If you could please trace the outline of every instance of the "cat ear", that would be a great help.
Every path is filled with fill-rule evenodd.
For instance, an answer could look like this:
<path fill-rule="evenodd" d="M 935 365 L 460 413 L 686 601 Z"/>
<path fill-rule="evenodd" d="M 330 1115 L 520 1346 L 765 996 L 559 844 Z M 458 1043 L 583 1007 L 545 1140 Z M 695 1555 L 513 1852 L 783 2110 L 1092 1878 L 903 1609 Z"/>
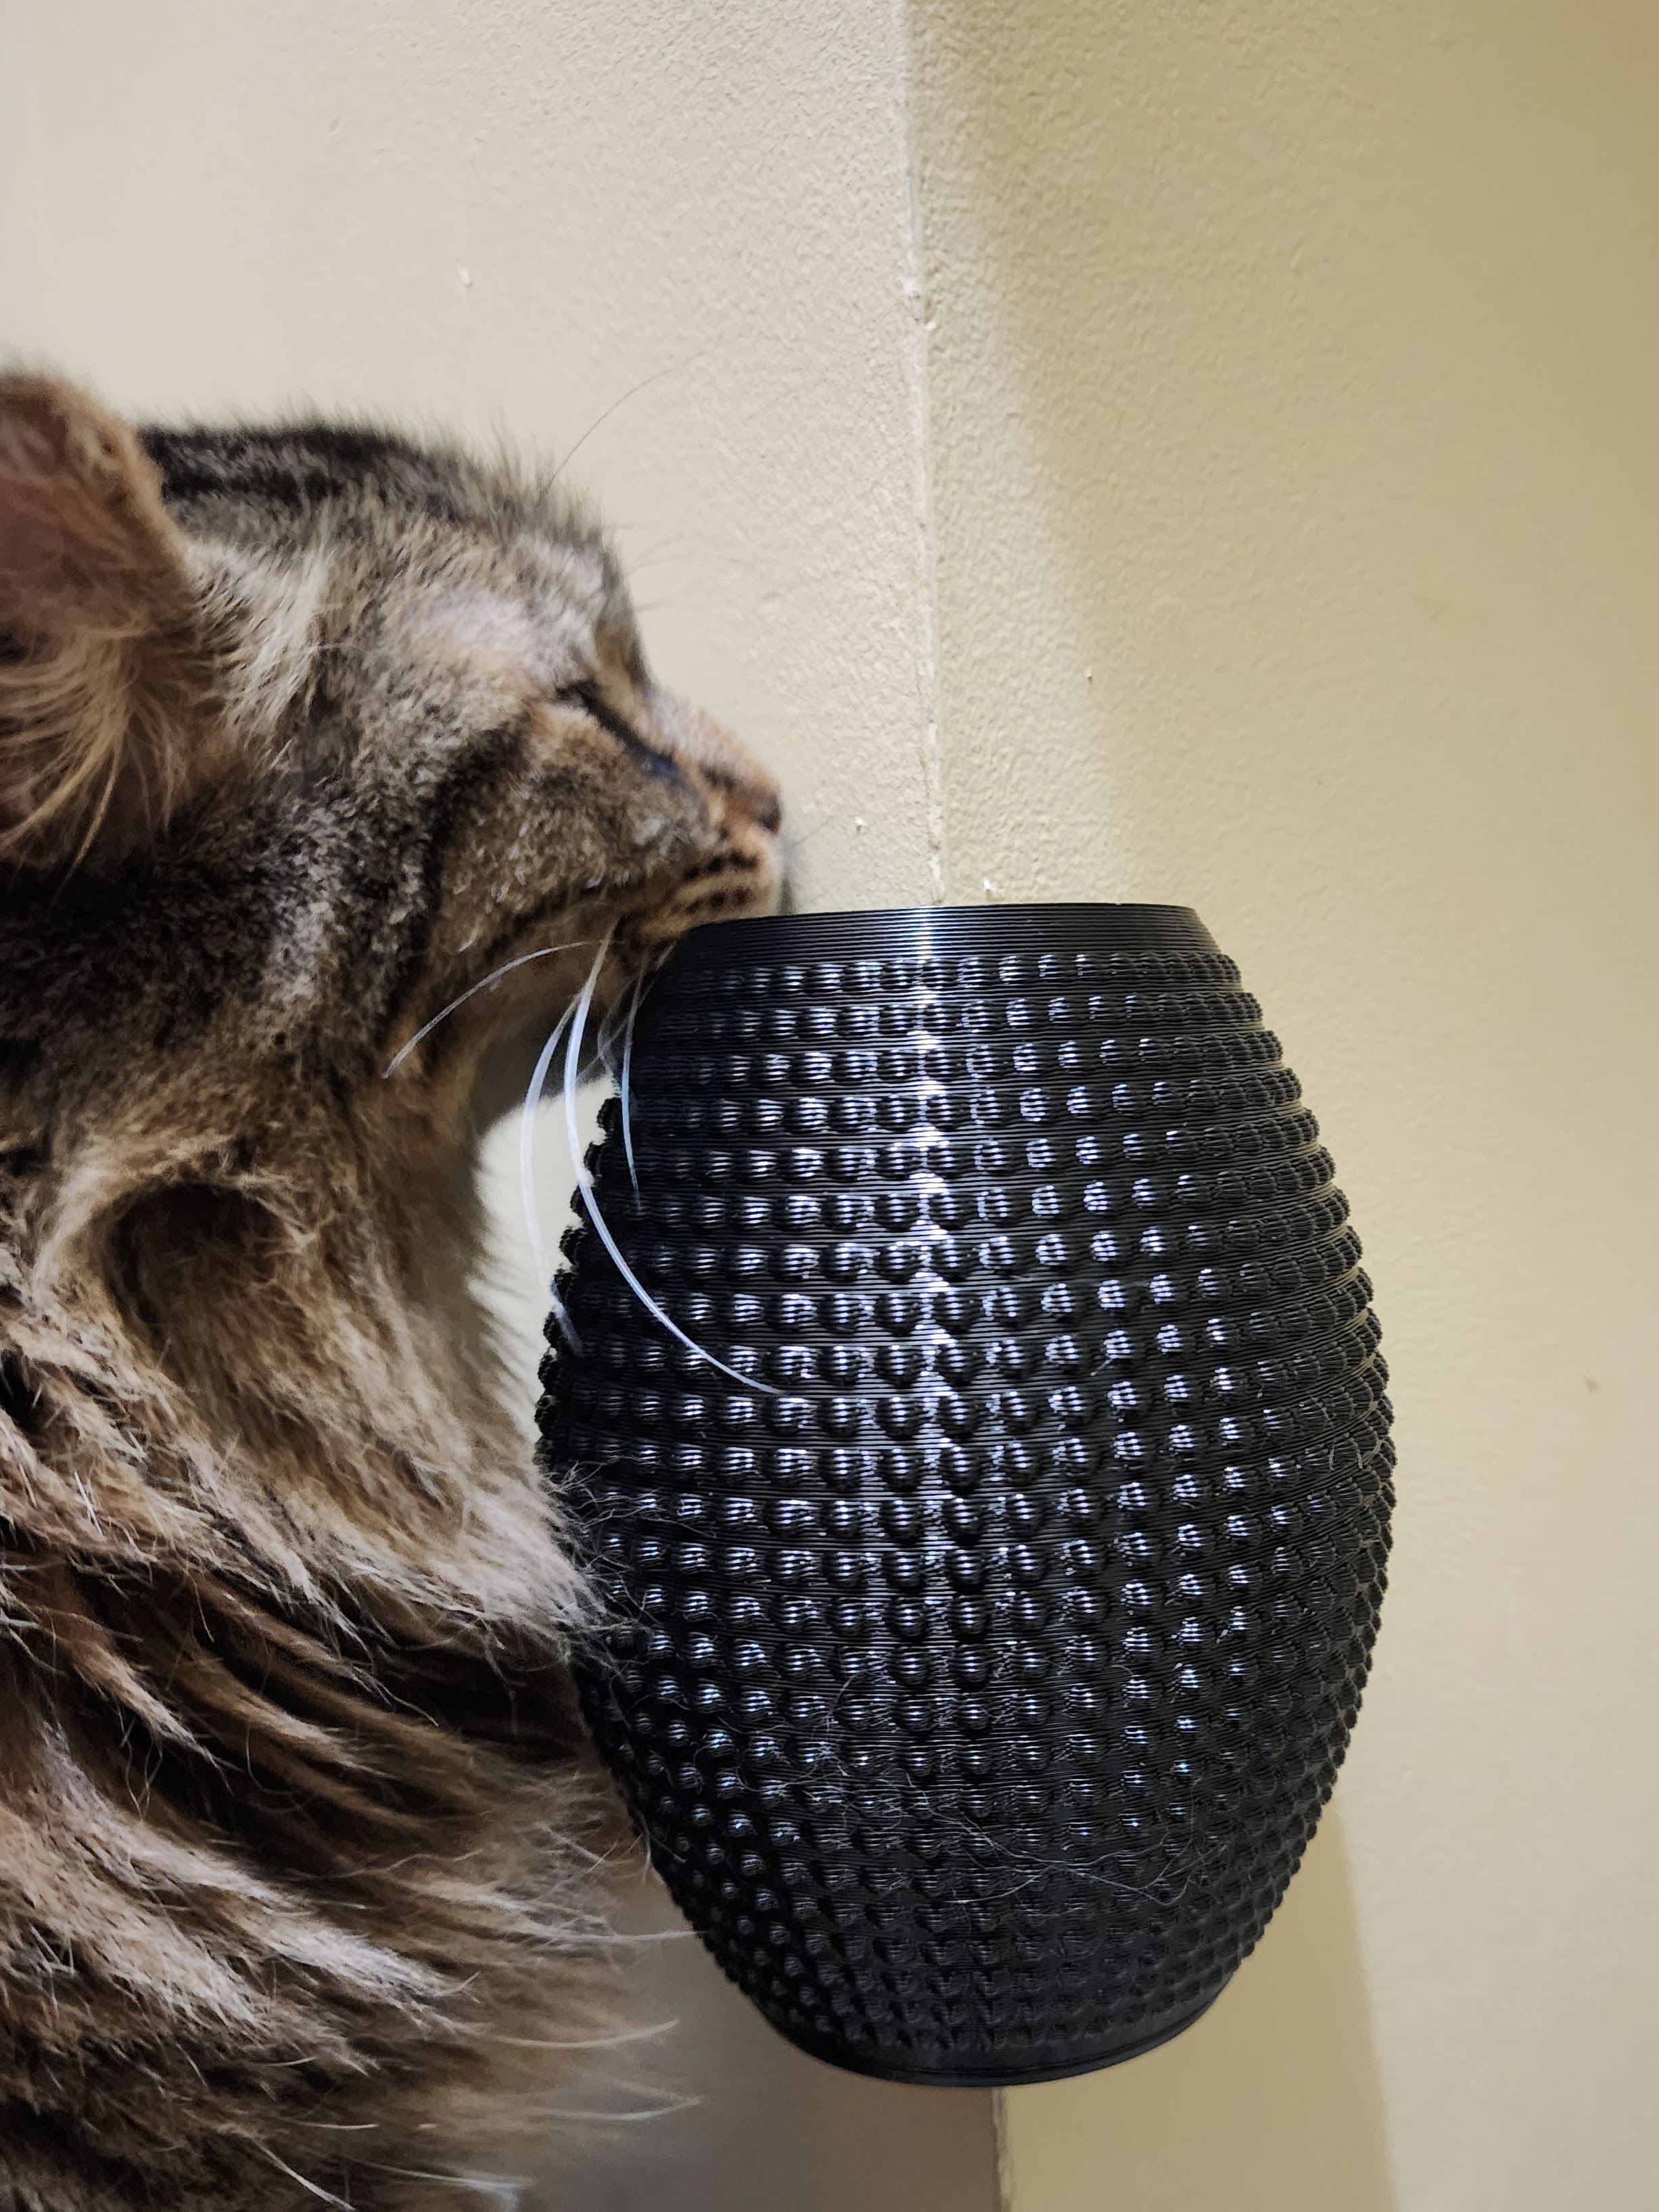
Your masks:
<path fill-rule="evenodd" d="M 216 740 L 212 675 L 185 541 L 164 511 L 158 477 L 131 428 L 70 386 L 43 376 L 0 375 L 0 865 L 42 869 L 119 859 L 158 830 L 199 775 Z"/>

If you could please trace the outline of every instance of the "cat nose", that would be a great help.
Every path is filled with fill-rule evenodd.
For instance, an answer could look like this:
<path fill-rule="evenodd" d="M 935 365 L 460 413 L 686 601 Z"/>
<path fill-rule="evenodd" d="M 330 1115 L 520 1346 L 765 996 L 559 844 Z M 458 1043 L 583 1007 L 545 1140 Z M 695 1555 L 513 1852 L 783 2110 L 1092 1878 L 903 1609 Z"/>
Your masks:
<path fill-rule="evenodd" d="M 739 811 L 753 826 L 769 836 L 776 836 L 781 825 L 781 797 L 775 781 L 732 735 L 705 712 L 680 699 L 659 695 L 659 714 L 682 752 L 727 805 Z"/>
<path fill-rule="evenodd" d="M 781 793 L 776 781 L 730 732 L 708 717 L 702 718 L 708 751 L 707 771 L 728 803 L 741 811 L 753 824 L 769 835 L 775 836 L 781 828 L 782 813 Z"/>
<path fill-rule="evenodd" d="M 734 781 L 731 787 L 731 798 L 744 810 L 757 827 L 775 836 L 781 830 L 782 815 L 781 794 L 775 781 L 763 771 L 757 772 L 750 763 L 750 774 L 744 781 Z"/>

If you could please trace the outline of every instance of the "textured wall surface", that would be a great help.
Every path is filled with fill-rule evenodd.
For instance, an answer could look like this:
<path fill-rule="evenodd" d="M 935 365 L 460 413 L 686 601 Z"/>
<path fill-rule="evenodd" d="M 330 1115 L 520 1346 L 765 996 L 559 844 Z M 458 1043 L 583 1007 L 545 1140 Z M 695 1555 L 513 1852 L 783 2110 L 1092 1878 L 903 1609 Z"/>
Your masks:
<path fill-rule="evenodd" d="M 1281 1919 L 1209 2021 L 1162 2054 L 1115 2073 L 1006 2100 L 1015 2212 L 1541 2212 L 1654 2197 L 1650 2076 L 1659 1997 L 1654 1729 L 1659 1486 L 1649 1402 L 1656 1363 L 1656 799 L 1659 797 L 1659 16 L 1632 0 L 1202 6 L 917 0 L 917 119 L 925 228 L 946 876 L 951 894 L 1168 897 L 1197 903 L 1263 1000 L 1322 1121 L 1366 1244 L 1397 1388 L 1402 1509 L 1377 1669 L 1332 1821 Z"/>

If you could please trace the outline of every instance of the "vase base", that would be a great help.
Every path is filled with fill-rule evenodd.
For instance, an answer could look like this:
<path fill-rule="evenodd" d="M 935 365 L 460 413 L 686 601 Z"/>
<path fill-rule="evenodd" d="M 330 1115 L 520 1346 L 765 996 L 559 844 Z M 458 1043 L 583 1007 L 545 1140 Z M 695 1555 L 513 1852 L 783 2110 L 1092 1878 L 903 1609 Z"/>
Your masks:
<path fill-rule="evenodd" d="M 1114 2045 L 1057 2062 L 1023 2066 L 990 2061 L 981 2066 L 943 2063 L 934 2067 L 888 2059 L 877 2051 L 866 2055 L 843 2045 L 832 2045 L 792 2035 L 787 2039 L 808 2055 L 842 2070 L 896 2084 L 955 2088 L 1001 2088 L 1035 2085 L 1085 2075 L 1144 2056 L 1183 2033 L 1208 2011 L 1221 1992 L 1217 1990 L 1192 2009 L 1158 2025 L 1152 2032 L 1129 2043 Z"/>

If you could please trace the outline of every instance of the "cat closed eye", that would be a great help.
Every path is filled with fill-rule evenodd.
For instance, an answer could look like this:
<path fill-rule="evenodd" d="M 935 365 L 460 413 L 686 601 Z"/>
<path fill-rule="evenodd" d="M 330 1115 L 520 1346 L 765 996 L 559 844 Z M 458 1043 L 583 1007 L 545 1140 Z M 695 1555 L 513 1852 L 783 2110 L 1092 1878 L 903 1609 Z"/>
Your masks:
<path fill-rule="evenodd" d="M 618 742 L 648 775 L 679 780 L 683 773 L 677 761 L 644 738 L 605 698 L 598 686 L 589 682 L 562 687 L 556 696 L 558 703 L 579 707 Z"/>

